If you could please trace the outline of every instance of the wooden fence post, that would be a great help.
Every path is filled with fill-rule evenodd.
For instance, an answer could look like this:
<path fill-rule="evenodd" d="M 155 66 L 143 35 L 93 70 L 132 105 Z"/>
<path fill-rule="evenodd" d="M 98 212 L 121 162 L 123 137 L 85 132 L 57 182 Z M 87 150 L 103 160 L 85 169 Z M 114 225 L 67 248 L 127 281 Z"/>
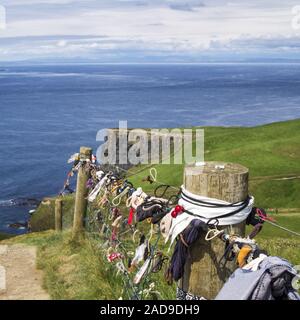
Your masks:
<path fill-rule="evenodd" d="M 224 253 L 225 245 L 223 241 L 218 238 L 216 238 L 209 242 L 205 240 L 205 236 L 203 233 L 198 240 L 190 247 L 190 255 L 185 265 L 184 276 L 179 281 L 178 286 L 186 292 L 209 299 L 214 299 L 231 273 L 235 270 L 236 266 L 234 262 L 227 262 L 225 269 L 219 265 L 219 261 Z M 187 190 L 197 195 L 223 200 L 232 203 L 245 200 L 248 195 L 248 176 L 249 170 L 245 167 L 238 164 L 231 163 L 207 162 L 202 166 L 186 166 L 184 172 L 184 185 Z M 231 226 L 224 226 L 228 233 L 232 232 L 244 236 L 245 234 L 245 221 L 239 224 Z"/>
<path fill-rule="evenodd" d="M 62 200 L 61 198 L 57 198 L 55 202 L 55 230 L 60 232 L 61 230 L 62 232 Z"/>
<path fill-rule="evenodd" d="M 76 238 L 83 233 L 84 229 L 84 218 L 86 214 L 87 206 L 87 200 L 88 190 L 86 185 L 88 180 L 90 176 L 90 172 L 89 172 L 82 166 L 78 169 L 77 181 L 75 201 L 74 218 L 73 225 L 73 239 Z M 84 160 L 87 159 L 91 159 L 92 149 L 85 147 L 80 147 L 80 159 Z"/>

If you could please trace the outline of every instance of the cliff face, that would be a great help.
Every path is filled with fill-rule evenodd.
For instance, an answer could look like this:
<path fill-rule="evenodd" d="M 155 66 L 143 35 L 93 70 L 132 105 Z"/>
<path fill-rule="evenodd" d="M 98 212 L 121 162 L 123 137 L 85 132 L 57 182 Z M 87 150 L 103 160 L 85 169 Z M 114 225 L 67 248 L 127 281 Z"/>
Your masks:
<path fill-rule="evenodd" d="M 49 230 L 55 228 L 55 203 L 56 197 L 51 198 L 44 198 L 40 205 L 32 216 L 30 220 L 30 227 L 32 232 L 37 232 Z M 70 194 L 72 195 L 67 195 L 63 197 L 63 228 L 68 228 L 72 226 L 74 209 L 75 200 L 74 195 Z"/>
<path fill-rule="evenodd" d="M 0 241 L 3 240 L 10 238 L 14 236 L 16 235 L 13 235 L 4 233 L 0 233 Z"/>

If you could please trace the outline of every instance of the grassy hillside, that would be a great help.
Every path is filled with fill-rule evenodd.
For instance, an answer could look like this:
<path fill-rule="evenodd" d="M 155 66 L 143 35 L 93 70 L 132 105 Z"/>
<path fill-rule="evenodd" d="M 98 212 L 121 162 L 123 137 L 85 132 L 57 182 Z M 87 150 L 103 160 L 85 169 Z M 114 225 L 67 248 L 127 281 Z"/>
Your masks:
<path fill-rule="evenodd" d="M 69 231 L 61 233 L 57 233 L 53 231 L 48 231 L 40 233 L 34 233 L 7 240 L 4 243 L 24 243 L 38 246 L 38 259 L 37 263 L 38 267 L 44 271 L 44 287 L 50 294 L 53 299 L 111 299 L 128 298 L 126 291 L 124 293 L 124 284 L 121 276 L 117 276 L 115 268 L 107 262 L 104 252 L 101 247 L 103 241 L 88 236 L 78 244 L 74 245 L 71 241 L 71 235 Z M 279 256 L 287 259 L 295 265 L 300 265 L 300 238 L 281 231 L 269 225 L 266 224 L 261 234 L 256 238 L 261 248 L 267 250 L 269 254 Z M 175 299 L 175 284 L 169 286 L 164 279 L 163 270 L 157 274 L 152 274 L 148 282 L 154 282 L 161 295 L 161 299 Z M 300 233 L 300 212 L 291 216 L 280 215 L 276 217 L 283 226 L 291 227 Z M 158 247 L 166 252 L 167 248 L 161 241 Z M 131 241 L 128 237 L 125 245 L 130 245 Z M 128 249 L 134 250 L 133 244 Z"/>
<path fill-rule="evenodd" d="M 249 168 L 250 174 L 250 193 L 256 198 L 256 205 L 268 208 L 276 207 L 283 208 L 300 208 L 300 179 L 285 180 L 288 177 L 300 176 L 300 120 L 294 120 L 255 127 L 248 128 L 236 127 L 232 128 L 212 127 L 205 127 L 205 161 L 217 161 L 234 162 L 239 163 Z M 158 180 L 178 187 L 182 184 L 183 170 L 184 165 L 157 165 L 158 176 Z M 142 183 L 142 178 L 148 174 L 148 168 L 131 178 L 132 182 L 138 185 L 142 185 L 145 190 L 153 190 L 153 185 L 150 186 L 146 183 Z M 142 170 L 141 165 L 140 167 L 131 169 L 132 173 Z"/>
<path fill-rule="evenodd" d="M 295 120 L 250 128 L 233 128 L 211 127 L 205 128 L 205 160 L 236 162 L 244 165 L 250 169 L 250 193 L 255 196 L 256 205 L 268 208 L 300 208 L 300 179 L 289 179 L 300 176 L 300 120 Z M 74 196 L 68 196 L 64 198 L 63 213 L 63 223 L 65 231 L 60 234 L 50 231 L 31 234 L 4 241 L 8 243 L 22 242 L 38 246 L 38 266 L 45 271 L 44 285 L 53 299 L 117 299 L 122 296 L 126 298 L 126 289 L 121 277 L 116 275 L 115 268 L 106 261 L 105 253 L 101 247 L 104 241 L 100 237 L 93 238 L 89 235 L 75 246 L 70 240 L 70 233 L 68 229 L 71 225 L 73 216 L 74 204 Z M 265 223 L 263 231 L 257 238 L 260 247 L 267 250 L 272 255 L 277 255 L 287 259 L 296 265 L 300 265 L 300 238 Z M 53 228 L 54 224 L 54 199 L 46 199 L 37 210 L 32 219 L 32 231 L 41 231 Z M 156 165 L 158 175 L 157 179 L 161 182 L 177 186 L 182 184 L 183 165 Z M 280 211 L 273 215 L 277 222 L 283 226 L 300 232 L 300 210 Z M 150 184 L 142 181 L 149 173 L 149 167 L 138 166 L 129 170 L 132 175 L 129 179 L 137 186 L 142 186 L 144 190 L 151 194 L 158 183 Z M 150 281 L 154 282 L 163 299 L 175 299 L 175 286 L 168 286 L 163 278 L 163 272 L 151 276 Z M 129 237 L 123 240 L 129 250 L 134 251 L 134 246 Z M 161 240 L 158 247 L 166 253 L 166 247 Z"/>
<path fill-rule="evenodd" d="M 0 241 L 5 239 L 9 239 L 10 238 L 14 236 L 10 234 L 0 233 Z"/>
<path fill-rule="evenodd" d="M 54 223 L 55 202 L 56 198 L 45 198 L 37 209 L 34 214 L 31 218 L 31 224 L 32 232 L 45 231 L 45 230 L 54 229 L 55 224 Z M 72 223 L 73 218 L 74 206 L 74 195 L 68 195 L 63 197 L 63 228 L 65 229 L 70 227 Z"/>
<path fill-rule="evenodd" d="M 205 161 L 218 161 L 237 162 L 249 168 L 250 172 L 250 182 L 249 184 L 250 192 L 255 198 L 256 205 L 268 208 L 300 208 L 300 179 L 285 179 L 289 177 L 300 176 L 300 119 L 291 121 L 275 123 L 261 126 L 248 128 L 240 127 L 205 127 Z M 33 231 L 43 231 L 54 227 L 54 198 L 39 207 L 32 219 L 32 225 Z M 182 185 L 183 169 L 184 165 L 174 165 L 156 165 L 159 181 L 176 186 Z M 148 166 L 138 166 L 131 169 L 130 173 L 134 174 L 130 179 L 135 185 L 142 186 L 143 189 L 151 193 L 155 186 L 142 181 L 144 177 L 149 174 Z M 67 227 L 71 224 L 74 205 L 73 196 L 64 197 L 64 226 Z"/>

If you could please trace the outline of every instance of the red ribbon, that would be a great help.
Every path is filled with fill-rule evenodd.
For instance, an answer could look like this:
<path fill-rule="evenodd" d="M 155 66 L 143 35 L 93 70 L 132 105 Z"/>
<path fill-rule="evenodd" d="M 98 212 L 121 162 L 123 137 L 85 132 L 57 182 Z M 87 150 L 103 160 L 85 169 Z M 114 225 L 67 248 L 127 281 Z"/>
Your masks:
<path fill-rule="evenodd" d="M 112 232 L 112 236 L 111 239 L 112 241 L 116 241 L 117 239 L 117 231 L 115 227 Z"/>
<path fill-rule="evenodd" d="M 112 262 L 118 259 L 122 259 L 123 257 L 124 256 L 120 253 L 113 253 L 109 255 L 108 254 L 107 258 L 109 262 Z"/>
<path fill-rule="evenodd" d="M 135 211 L 135 209 L 131 207 L 130 212 L 129 210 L 128 224 L 131 225 L 132 223 Z"/>
<path fill-rule="evenodd" d="M 267 216 L 267 214 L 263 212 L 263 211 L 258 208 L 257 208 L 256 212 L 259 217 L 260 218 L 264 221 L 267 221 L 276 222 L 275 219 L 272 218 Z"/>

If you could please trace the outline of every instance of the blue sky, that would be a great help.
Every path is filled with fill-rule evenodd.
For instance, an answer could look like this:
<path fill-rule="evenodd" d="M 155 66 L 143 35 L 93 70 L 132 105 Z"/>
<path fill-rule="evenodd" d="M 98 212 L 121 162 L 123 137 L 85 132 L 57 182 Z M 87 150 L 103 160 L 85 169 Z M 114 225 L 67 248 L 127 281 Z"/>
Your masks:
<path fill-rule="evenodd" d="M 0 0 L 0 5 L 6 9 L 6 29 L 0 29 L 0 61 L 25 60 L 56 60 L 63 59 L 75 61 L 119 62 L 195 62 L 221 60 L 265 59 L 281 59 L 300 58 L 300 30 L 292 29 L 293 7 L 300 4 L 300 0 L 253 0 L 249 1 L 235 0 L 96 0 Z"/>

